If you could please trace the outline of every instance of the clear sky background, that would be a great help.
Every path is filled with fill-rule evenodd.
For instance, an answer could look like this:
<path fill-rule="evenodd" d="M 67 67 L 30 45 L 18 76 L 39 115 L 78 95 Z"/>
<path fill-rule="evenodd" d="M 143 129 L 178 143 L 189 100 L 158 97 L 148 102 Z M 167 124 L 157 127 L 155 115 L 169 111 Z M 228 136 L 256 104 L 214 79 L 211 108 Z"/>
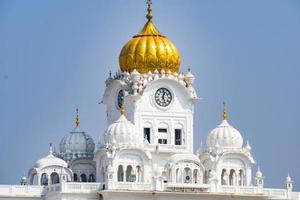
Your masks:
<path fill-rule="evenodd" d="M 175 43 L 181 54 L 181 68 L 184 72 L 190 66 L 196 77 L 195 88 L 202 99 L 195 104 L 195 152 L 200 145 L 201 140 L 205 143 L 207 134 L 221 122 L 222 101 L 226 101 L 229 114 L 229 122 L 242 133 L 244 140 L 250 140 L 253 154 L 265 177 L 266 187 L 284 187 L 284 181 L 288 171 L 294 180 L 296 190 L 300 190 L 300 51 L 300 1 L 294 0 L 225 0 L 166 0 L 160 1 L 154 0 L 153 5 L 154 22 L 159 30 Z M 0 0 L 0 150 L 0 184 L 18 184 L 21 176 L 40 158 L 47 155 L 49 142 L 53 142 L 58 151 L 60 139 L 74 128 L 75 108 L 80 108 L 81 127 L 97 141 L 106 128 L 105 107 L 99 104 L 105 88 L 104 82 L 110 70 L 114 72 L 119 69 L 118 58 L 121 49 L 128 40 L 141 29 L 146 21 L 146 0 L 46 0 Z M 253 166 L 254 175 L 258 166 Z"/>

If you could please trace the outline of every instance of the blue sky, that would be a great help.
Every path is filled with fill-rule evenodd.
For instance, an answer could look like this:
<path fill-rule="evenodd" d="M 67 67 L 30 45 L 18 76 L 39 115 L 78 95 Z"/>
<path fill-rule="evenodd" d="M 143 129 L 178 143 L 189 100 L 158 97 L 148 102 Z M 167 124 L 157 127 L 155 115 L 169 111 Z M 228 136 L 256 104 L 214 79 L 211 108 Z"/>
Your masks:
<path fill-rule="evenodd" d="M 226 1 L 208 0 L 170 0 L 158 1 L 154 0 L 153 5 L 154 22 L 159 30 L 175 43 L 181 54 L 181 68 L 183 72 L 190 66 L 196 77 L 195 88 L 202 99 L 195 104 L 195 151 L 199 147 L 201 140 L 205 142 L 207 134 L 221 122 L 222 101 L 226 101 L 229 114 L 229 122 L 242 133 L 244 140 L 249 140 L 256 160 L 264 174 L 267 187 L 284 187 L 284 179 L 289 171 L 295 182 L 295 189 L 300 191 L 300 130 L 299 126 L 300 118 L 300 2 L 296 0 L 253 0 L 249 1 L 231 0 Z M 141 29 L 145 22 L 146 6 L 144 0 L 117 0 L 113 1 L 95 0 L 29 0 L 25 1 L 11 0 L 1 0 L 0 5 L 0 121 L 1 132 L 0 145 L 0 184 L 18 183 L 21 176 L 40 158 L 48 154 L 48 142 L 53 142 L 57 150 L 60 140 L 74 127 L 75 109 L 80 108 L 81 127 L 97 141 L 99 136 L 106 130 L 105 107 L 99 104 L 105 88 L 104 82 L 110 70 L 115 71 L 119 70 L 118 57 L 122 46 Z"/>

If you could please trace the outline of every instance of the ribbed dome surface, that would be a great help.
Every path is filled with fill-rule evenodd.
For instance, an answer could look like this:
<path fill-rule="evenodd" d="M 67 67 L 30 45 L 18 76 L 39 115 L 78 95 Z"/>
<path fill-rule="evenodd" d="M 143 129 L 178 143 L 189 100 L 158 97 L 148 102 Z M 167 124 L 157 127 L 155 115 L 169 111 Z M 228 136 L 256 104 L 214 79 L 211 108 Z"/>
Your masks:
<path fill-rule="evenodd" d="M 121 145 L 137 145 L 141 144 L 141 140 L 139 136 L 136 132 L 135 126 L 129 121 L 128 121 L 124 115 L 121 115 L 120 118 L 109 126 L 106 133 L 107 141 L 112 144 Z"/>
<path fill-rule="evenodd" d="M 60 143 L 60 152 L 63 157 L 68 160 L 73 158 L 80 157 L 92 157 L 94 152 L 95 146 L 95 144 L 92 138 L 84 132 L 79 129 L 79 127 L 76 127 L 73 131 L 62 139 Z"/>
<path fill-rule="evenodd" d="M 207 138 L 207 140 L 206 142 L 208 147 L 219 147 L 217 146 L 224 148 L 241 148 L 243 144 L 243 139 L 239 131 L 232 127 L 227 121 L 228 120 L 223 120 L 221 124 L 216 128 L 211 131 Z"/>
<path fill-rule="evenodd" d="M 169 70 L 174 73 L 179 71 L 180 61 L 180 56 L 178 51 L 174 44 L 169 40 L 165 36 L 161 35 L 154 25 L 151 20 L 146 23 L 144 27 L 140 33 L 134 36 L 122 49 L 119 58 L 119 62 L 121 70 L 130 72 L 136 69 L 140 73 L 147 73 L 150 71 L 160 70 L 164 69 L 166 72 Z"/>

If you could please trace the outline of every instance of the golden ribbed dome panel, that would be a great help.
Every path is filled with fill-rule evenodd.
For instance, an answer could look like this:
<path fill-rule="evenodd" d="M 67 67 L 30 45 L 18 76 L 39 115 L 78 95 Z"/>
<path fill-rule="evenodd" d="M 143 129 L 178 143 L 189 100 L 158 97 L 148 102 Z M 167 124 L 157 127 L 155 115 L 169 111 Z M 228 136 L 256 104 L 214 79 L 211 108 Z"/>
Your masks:
<path fill-rule="evenodd" d="M 164 36 L 159 33 L 152 22 L 148 21 L 140 32 L 135 36 L 122 48 L 119 59 L 119 62 L 121 70 L 130 72 L 135 69 L 141 73 L 147 73 L 150 71 L 160 70 L 164 69 L 166 72 L 171 69 L 171 72 L 178 72 L 180 64 L 180 56 L 177 49 L 173 43 Z"/>

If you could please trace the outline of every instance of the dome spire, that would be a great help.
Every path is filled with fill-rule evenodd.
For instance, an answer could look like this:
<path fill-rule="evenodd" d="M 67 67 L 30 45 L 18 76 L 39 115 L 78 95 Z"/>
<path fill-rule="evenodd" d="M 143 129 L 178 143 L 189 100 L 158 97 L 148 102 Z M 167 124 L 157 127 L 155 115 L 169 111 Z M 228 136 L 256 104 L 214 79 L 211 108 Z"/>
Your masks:
<path fill-rule="evenodd" d="M 147 0 L 147 2 L 146 2 L 148 6 L 147 10 L 148 12 L 146 16 L 146 18 L 149 20 L 147 21 L 151 21 L 152 17 L 153 19 L 152 10 L 152 0 Z"/>
<path fill-rule="evenodd" d="M 120 108 L 120 114 L 123 115 L 124 115 L 125 111 L 124 101 L 122 101 Z"/>
<path fill-rule="evenodd" d="M 49 154 L 53 154 L 53 150 L 52 143 L 50 143 L 49 146 Z"/>
<path fill-rule="evenodd" d="M 79 127 L 80 122 L 79 117 L 79 110 L 77 107 L 76 112 L 76 119 L 75 124 L 76 122 L 76 127 Z"/>
<path fill-rule="evenodd" d="M 227 120 L 227 110 L 225 102 L 223 100 L 223 110 L 222 114 L 223 120 Z"/>

